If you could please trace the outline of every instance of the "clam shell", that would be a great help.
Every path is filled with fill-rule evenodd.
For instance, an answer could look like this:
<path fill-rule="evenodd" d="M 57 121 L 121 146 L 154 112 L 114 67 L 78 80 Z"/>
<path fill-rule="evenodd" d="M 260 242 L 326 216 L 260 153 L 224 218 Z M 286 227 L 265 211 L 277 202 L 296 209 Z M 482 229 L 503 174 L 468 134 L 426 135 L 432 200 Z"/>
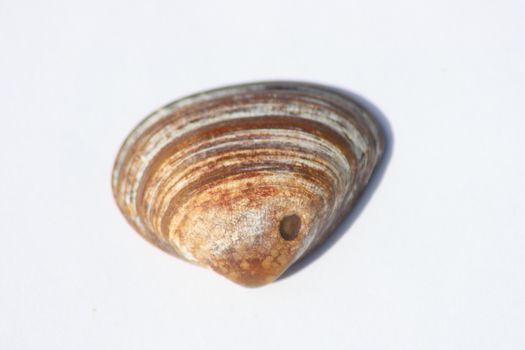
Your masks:
<path fill-rule="evenodd" d="M 122 146 L 115 162 L 112 183 L 114 196 L 121 211 L 133 227 L 147 240 L 170 254 L 196 264 L 208 267 L 237 283 L 247 286 L 257 286 L 272 282 L 290 266 L 324 240 L 347 214 L 366 185 L 383 152 L 383 133 L 371 114 L 348 95 L 327 87 L 302 83 L 270 82 L 232 86 L 196 94 L 176 101 L 152 113 L 133 130 Z"/>

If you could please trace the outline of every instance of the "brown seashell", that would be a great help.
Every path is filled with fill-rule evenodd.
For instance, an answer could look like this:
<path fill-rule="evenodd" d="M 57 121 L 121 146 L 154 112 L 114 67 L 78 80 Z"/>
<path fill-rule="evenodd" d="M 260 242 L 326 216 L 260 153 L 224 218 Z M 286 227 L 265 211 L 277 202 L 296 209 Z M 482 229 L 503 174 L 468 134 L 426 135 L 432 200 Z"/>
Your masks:
<path fill-rule="evenodd" d="M 237 283 L 247 286 L 257 286 L 272 282 L 296 261 L 324 240 L 348 213 L 367 183 L 383 152 L 383 133 L 369 112 L 347 95 L 326 87 L 303 83 L 271 82 L 233 86 L 200 93 L 174 102 L 154 112 L 136 127 L 124 142 L 115 162 L 112 184 L 115 199 L 124 216 L 143 237 L 168 253 L 197 264 L 209 267 Z"/>

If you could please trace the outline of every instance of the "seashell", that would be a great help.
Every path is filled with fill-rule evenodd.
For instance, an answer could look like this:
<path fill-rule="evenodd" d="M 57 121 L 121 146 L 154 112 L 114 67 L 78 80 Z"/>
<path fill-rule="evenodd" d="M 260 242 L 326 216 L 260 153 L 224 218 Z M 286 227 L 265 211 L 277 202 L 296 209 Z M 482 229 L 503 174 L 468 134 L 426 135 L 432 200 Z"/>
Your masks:
<path fill-rule="evenodd" d="M 274 281 L 289 267 L 323 241 L 349 212 L 368 181 L 383 152 L 384 144 L 382 131 L 370 113 L 350 97 L 334 89 L 306 83 L 270 82 L 232 86 L 196 94 L 176 101 L 152 113 L 133 130 L 120 149 L 113 169 L 112 188 L 117 204 L 129 223 L 147 240 L 168 253 L 193 263 L 208 267 L 243 286 L 258 286 Z"/>

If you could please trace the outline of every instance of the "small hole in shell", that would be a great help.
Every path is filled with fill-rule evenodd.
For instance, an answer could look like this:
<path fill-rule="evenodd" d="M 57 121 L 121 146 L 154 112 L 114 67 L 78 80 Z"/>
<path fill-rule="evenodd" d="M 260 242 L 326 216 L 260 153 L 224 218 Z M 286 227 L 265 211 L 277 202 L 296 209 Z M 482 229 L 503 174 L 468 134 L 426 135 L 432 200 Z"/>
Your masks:
<path fill-rule="evenodd" d="M 280 234 L 283 239 L 288 241 L 292 240 L 296 238 L 300 230 L 301 226 L 301 221 L 298 215 L 293 214 L 293 215 L 286 216 L 280 221 L 279 230 Z"/>

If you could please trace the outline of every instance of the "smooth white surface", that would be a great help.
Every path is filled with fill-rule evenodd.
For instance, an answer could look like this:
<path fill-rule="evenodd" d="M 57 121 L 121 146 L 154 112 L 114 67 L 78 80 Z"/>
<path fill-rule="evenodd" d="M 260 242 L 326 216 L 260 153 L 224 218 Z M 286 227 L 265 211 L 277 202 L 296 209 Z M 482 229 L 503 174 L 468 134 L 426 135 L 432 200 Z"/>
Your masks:
<path fill-rule="evenodd" d="M 5 1 L 0 1 L 0 349 L 491 349 L 524 349 L 525 341 L 525 4 L 522 0 L 486 1 L 303 1 Z M 352 90 L 376 105 L 390 122 L 393 135 L 392 157 L 376 190 L 348 232 L 343 235 L 313 263 L 287 278 L 260 289 L 244 289 L 213 273 L 176 260 L 145 243 L 127 224 L 112 201 L 110 178 L 112 163 L 123 138 L 145 115 L 171 100 L 201 90 L 233 83 L 270 79 L 310 80 Z"/>

